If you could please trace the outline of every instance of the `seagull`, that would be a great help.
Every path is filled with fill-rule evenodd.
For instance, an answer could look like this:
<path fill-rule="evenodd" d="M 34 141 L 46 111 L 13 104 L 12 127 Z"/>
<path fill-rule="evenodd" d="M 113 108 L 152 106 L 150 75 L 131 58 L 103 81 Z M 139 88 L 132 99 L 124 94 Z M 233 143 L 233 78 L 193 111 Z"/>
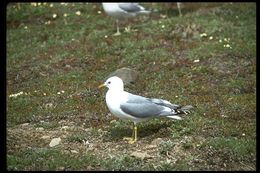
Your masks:
<path fill-rule="evenodd" d="M 102 3 L 103 8 L 104 10 L 108 15 L 113 17 L 116 18 L 117 30 L 117 31 L 114 35 L 116 36 L 121 35 L 118 24 L 120 19 L 135 17 L 138 14 L 148 14 L 152 11 L 147 10 L 143 7 L 137 3 Z"/>
<path fill-rule="evenodd" d="M 137 141 L 137 123 L 146 120 L 153 118 L 165 117 L 179 120 L 183 119 L 178 115 L 190 113 L 189 109 L 194 108 L 190 105 L 185 106 L 181 106 L 173 104 L 168 101 L 161 99 L 152 98 L 148 98 L 141 96 L 137 95 L 124 91 L 124 84 L 122 79 L 116 76 L 111 76 L 113 77 L 108 78 L 104 83 L 99 86 L 99 88 L 106 87 L 108 88 L 108 90 L 105 97 L 107 106 L 111 113 L 117 117 L 124 120 L 130 120 L 133 122 L 133 126 L 132 137 L 124 138 L 124 139 L 128 140 L 128 143 L 132 144 Z"/>

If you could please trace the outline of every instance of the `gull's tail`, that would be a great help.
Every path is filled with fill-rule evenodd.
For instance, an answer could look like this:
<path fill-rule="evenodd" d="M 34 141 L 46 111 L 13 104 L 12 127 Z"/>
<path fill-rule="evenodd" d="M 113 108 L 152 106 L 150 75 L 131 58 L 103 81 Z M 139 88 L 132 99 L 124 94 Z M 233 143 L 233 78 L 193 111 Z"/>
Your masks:
<path fill-rule="evenodd" d="M 183 106 L 178 110 L 176 111 L 181 114 L 185 113 L 183 114 L 189 114 L 190 113 L 190 109 L 191 109 L 194 107 L 190 105 L 185 105 L 187 106 Z M 179 111 L 180 112 L 178 112 L 178 111 Z"/>
<path fill-rule="evenodd" d="M 156 9 L 146 9 L 142 6 L 137 3 L 133 3 L 140 8 L 140 11 L 137 13 L 142 14 L 149 14 L 154 12 L 158 12 L 158 10 Z"/>
<path fill-rule="evenodd" d="M 190 105 L 182 106 L 180 106 L 176 104 L 173 104 L 166 100 L 160 99 L 153 98 L 147 99 L 155 104 L 165 107 L 166 110 L 161 113 L 161 116 L 165 116 L 171 118 L 180 120 L 183 119 L 179 116 L 177 115 L 181 114 L 185 114 L 185 115 L 190 113 L 190 109 L 191 109 L 194 107 Z"/>
<path fill-rule="evenodd" d="M 148 10 L 141 10 L 143 11 L 139 11 L 138 14 L 150 14 L 152 12 Z"/>
<path fill-rule="evenodd" d="M 143 7 L 139 5 L 140 9 L 141 10 L 137 13 L 140 14 L 149 14 L 153 11 L 149 10 L 148 10 Z"/>
<path fill-rule="evenodd" d="M 177 115 L 179 114 L 185 114 L 185 115 L 190 113 L 190 109 L 191 109 L 194 107 L 190 105 L 187 105 L 185 106 L 178 107 L 178 108 L 173 110 L 173 111 L 175 114 L 176 115 L 167 116 L 167 117 L 180 120 L 183 119 L 179 116 Z"/>
<path fill-rule="evenodd" d="M 127 13 L 131 14 L 135 16 L 137 14 L 150 14 L 151 12 L 150 10 L 146 10 L 143 6 L 139 5 L 139 3 L 118 3 L 119 8 L 120 8 L 126 12 Z"/>
<path fill-rule="evenodd" d="M 157 9 L 144 9 L 140 11 L 139 10 L 139 14 L 145 14 L 156 13 L 160 11 Z"/>

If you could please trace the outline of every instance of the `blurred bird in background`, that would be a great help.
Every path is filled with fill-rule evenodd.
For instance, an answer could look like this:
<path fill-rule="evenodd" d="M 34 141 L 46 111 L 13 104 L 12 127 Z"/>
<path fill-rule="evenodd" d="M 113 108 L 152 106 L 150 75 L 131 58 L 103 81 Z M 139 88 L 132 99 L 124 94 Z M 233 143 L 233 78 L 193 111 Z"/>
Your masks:
<path fill-rule="evenodd" d="M 152 12 L 149 10 L 147 10 L 142 6 L 137 3 L 102 3 L 102 6 L 107 15 L 116 18 L 117 31 L 114 35 L 116 36 L 121 35 L 119 28 L 119 20 L 130 18 L 137 16 L 139 14 L 149 14 Z M 130 27 L 129 27 L 125 30 L 128 32 L 130 32 Z"/>

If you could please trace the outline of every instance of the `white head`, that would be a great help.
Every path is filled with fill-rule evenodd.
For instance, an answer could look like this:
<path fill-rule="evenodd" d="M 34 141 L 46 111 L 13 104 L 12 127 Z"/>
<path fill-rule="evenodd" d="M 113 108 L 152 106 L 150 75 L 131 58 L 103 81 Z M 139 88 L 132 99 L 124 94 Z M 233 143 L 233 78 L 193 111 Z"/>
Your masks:
<path fill-rule="evenodd" d="M 123 91 L 124 87 L 123 80 L 120 78 L 116 76 L 115 76 L 108 78 L 105 82 L 105 83 L 100 85 L 99 88 L 103 87 L 105 86 L 109 88 L 109 90 L 122 91 Z"/>

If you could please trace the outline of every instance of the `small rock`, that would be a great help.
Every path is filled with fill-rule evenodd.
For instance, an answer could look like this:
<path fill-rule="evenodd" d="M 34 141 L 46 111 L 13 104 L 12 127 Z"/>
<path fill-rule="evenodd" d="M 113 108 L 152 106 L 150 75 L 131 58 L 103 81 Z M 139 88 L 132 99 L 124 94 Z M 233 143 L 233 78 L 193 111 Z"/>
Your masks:
<path fill-rule="evenodd" d="M 201 161 L 198 159 L 194 159 L 193 162 L 195 163 L 199 163 Z"/>
<path fill-rule="evenodd" d="M 168 164 L 171 163 L 171 160 L 167 158 L 166 160 L 166 164 L 167 162 Z"/>
<path fill-rule="evenodd" d="M 128 85 L 130 83 L 134 83 L 138 80 L 139 76 L 139 72 L 135 70 L 125 67 L 118 69 L 110 74 L 105 78 L 105 80 L 109 78 L 109 77 L 116 76 L 120 77 L 124 82 L 125 85 Z"/>
<path fill-rule="evenodd" d="M 57 123 L 62 124 L 66 122 L 66 120 L 62 120 Z"/>
<path fill-rule="evenodd" d="M 54 106 L 53 103 L 46 103 L 45 106 L 46 109 L 51 108 Z"/>
<path fill-rule="evenodd" d="M 74 154 L 80 153 L 78 151 L 74 150 L 70 150 L 71 153 L 76 153 Z"/>
<path fill-rule="evenodd" d="M 163 139 L 161 138 L 156 138 L 158 139 L 154 139 L 151 143 L 153 145 L 157 145 L 158 146 L 162 141 L 163 143 Z"/>
<path fill-rule="evenodd" d="M 90 143 L 87 145 L 86 146 L 86 150 L 88 151 L 92 151 L 96 150 L 96 146 L 94 144 Z"/>
<path fill-rule="evenodd" d="M 94 129 L 91 128 L 87 128 L 83 130 L 86 132 L 89 132 Z"/>
<path fill-rule="evenodd" d="M 64 134 L 60 137 L 65 138 L 67 138 L 67 136 L 68 135 Z"/>
<path fill-rule="evenodd" d="M 42 127 L 38 127 L 37 129 L 36 127 L 36 131 L 43 131 L 45 129 Z"/>
<path fill-rule="evenodd" d="M 58 170 L 65 170 L 65 167 L 58 167 Z"/>
<path fill-rule="evenodd" d="M 87 170 L 93 170 L 93 167 L 91 166 L 87 166 Z"/>
<path fill-rule="evenodd" d="M 88 140 L 87 141 L 83 140 L 82 140 L 84 145 L 86 145 L 86 146 L 90 144 Z"/>
<path fill-rule="evenodd" d="M 68 124 L 70 126 L 74 126 L 75 124 L 75 122 L 71 121 L 69 121 Z"/>
<path fill-rule="evenodd" d="M 153 144 L 147 146 L 144 148 L 149 149 L 156 148 L 158 146 L 156 145 L 151 145 Z"/>
<path fill-rule="evenodd" d="M 183 39 L 184 38 L 187 38 L 187 32 L 184 31 L 182 34 Z"/>
<path fill-rule="evenodd" d="M 21 124 L 21 126 L 28 126 L 30 124 L 28 123 L 25 123 Z"/>
<path fill-rule="evenodd" d="M 68 64 L 66 64 L 65 66 L 66 68 L 70 68 L 72 67 Z"/>
<path fill-rule="evenodd" d="M 45 135 L 47 136 L 42 136 L 41 139 L 50 139 L 50 136 L 49 136 Z"/>
<path fill-rule="evenodd" d="M 61 138 L 56 138 L 52 139 L 49 145 L 51 147 L 53 147 L 59 144 L 61 140 Z"/>
<path fill-rule="evenodd" d="M 110 123 L 111 124 L 116 122 L 115 118 L 114 120 L 111 120 Z"/>
<path fill-rule="evenodd" d="M 60 128 L 62 129 L 60 130 L 67 130 L 71 128 L 68 126 L 64 126 Z"/>
<path fill-rule="evenodd" d="M 90 146 L 87 148 L 87 151 L 94 151 L 96 149 L 94 147 Z"/>
<path fill-rule="evenodd" d="M 129 155 L 137 158 L 140 158 L 142 160 L 150 158 L 152 158 L 152 156 L 151 156 L 145 152 L 140 152 L 135 151 Z"/>
<path fill-rule="evenodd" d="M 199 61 L 201 60 L 197 59 L 193 61 L 194 63 L 201 62 Z"/>
<path fill-rule="evenodd" d="M 227 116 L 222 114 L 221 117 L 225 118 L 229 117 Z"/>

